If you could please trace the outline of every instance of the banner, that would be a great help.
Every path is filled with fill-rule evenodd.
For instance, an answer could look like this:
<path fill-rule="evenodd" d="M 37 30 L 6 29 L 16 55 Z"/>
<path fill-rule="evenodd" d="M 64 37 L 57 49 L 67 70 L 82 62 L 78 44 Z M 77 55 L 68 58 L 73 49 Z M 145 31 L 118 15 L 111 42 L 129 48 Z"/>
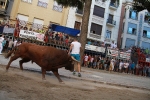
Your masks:
<path fill-rule="evenodd" d="M 104 47 L 100 47 L 92 45 L 86 44 L 85 49 L 88 50 L 99 52 L 105 53 L 105 48 Z"/>
<path fill-rule="evenodd" d="M 3 32 L 4 33 L 14 33 L 15 28 L 4 27 Z"/>
<path fill-rule="evenodd" d="M 44 34 L 41 34 L 36 32 L 25 30 L 20 30 L 20 32 L 19 37 L 22 38 L 28 39 L 35 40 L 39 41 L 44 42 Z"/>
<path fill-rule="evenodd" d="M 113 49 L 115 50 L 112 49 L 108 49 L 108 55 L 114 57 L 118 57 L 119 56 L 118 53 L 119 53 L 118 50 Z"/>
<path fill-rule="evenodd" d="M 120 52 L 120 58 L 130 59 L 130 55 L 131 57 L 130 53 L 122 52 Z"/>

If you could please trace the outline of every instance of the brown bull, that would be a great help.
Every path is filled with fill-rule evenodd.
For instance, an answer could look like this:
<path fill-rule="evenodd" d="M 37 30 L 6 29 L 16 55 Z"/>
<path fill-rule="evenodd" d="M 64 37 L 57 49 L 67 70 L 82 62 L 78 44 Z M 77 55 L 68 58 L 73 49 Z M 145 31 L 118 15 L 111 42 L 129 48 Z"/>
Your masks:
<path fill-rule="evenodd" d="M 19 47 L 15 47 L 17 48 L 9 52 L 6 56 L 6 58 L 9 58 L 13 52 L 14 54 L 15 55 L 11 57 L 9 62 L 8 63 L 7 67 L 6 65 L 6 70 L 7 72 L 9 68 L 11 63 L 12 62 L 17 59 L 20 58 L 22 58 L 23 59 L 19 61 L 21 71 L 22 69 L 23 71 L 23 63 L 29 62 L 30 61 L 34 62 L 41 67 L 42 73 L 42 79 L 45 79 L 45 75 L 46 71 L 52 71 L 57 78 L 58 78 L 59 82 L 63 82 L 62 81 L 59 76 L 58 72 L 58 68 L 65 67 L 65 69 L 72 71 L 74 70 L 74 65 L 72 63 L 73 61 L 70 55 L 67 54 L 67 52 L 52 47 L 44 46 L 40 46 L 35 44 L 27 43 L 22 43 Z"/>

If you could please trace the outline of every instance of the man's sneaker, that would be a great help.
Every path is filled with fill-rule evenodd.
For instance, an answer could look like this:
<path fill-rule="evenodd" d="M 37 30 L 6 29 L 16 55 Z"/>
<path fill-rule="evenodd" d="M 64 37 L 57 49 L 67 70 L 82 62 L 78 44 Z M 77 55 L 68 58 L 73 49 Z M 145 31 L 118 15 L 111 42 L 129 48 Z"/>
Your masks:
<path fill-rule="evenodd" d="M 77 74 L 75 73 L 77 72 L 73 71 L 73 75 Z"/>
<path fill-rule="evenodd" d="M 78 73 L 78 77 L 81 77 L 81 75 L 82 74 Z"/>

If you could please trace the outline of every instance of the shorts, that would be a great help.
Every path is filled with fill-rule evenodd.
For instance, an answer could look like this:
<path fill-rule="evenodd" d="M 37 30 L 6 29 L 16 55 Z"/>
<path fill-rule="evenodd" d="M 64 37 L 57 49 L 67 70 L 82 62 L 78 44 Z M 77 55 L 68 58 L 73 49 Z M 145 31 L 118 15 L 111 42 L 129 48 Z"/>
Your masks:
<path fill-rule="evenodd" d="M 72 56 L 78 61 L 80 61 L 80 54 L 71 54 L 71 56 Z"/>
<path fill-rule="evenodd" d="M 8 47 L 8 50 L 12 50 L 12 48 Z"/>

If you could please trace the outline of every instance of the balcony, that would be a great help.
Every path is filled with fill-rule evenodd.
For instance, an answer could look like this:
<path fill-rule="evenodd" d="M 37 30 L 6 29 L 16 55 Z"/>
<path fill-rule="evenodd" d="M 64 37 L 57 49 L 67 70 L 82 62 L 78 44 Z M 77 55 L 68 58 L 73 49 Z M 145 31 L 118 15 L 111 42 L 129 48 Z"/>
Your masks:
<path fill-rule="evenodd" d="M 95 4 L 99 6 L 106 7 L 106 0 L 95 0 Z"/>
<path fill-rule="evenodd" d="M 76 15 L 81 16 L 83 16 L 83 10 L 81 10 L 77 9 L 76 11 Z"/>
<path fill-rule="evenodd" d="M 116 21 L 115 21 L 111 19 L 107 19 L 107 25 L 114 27 L 116 25 Z"/>
<path fill-rule="evenodd" d="M 92 17 L 92 22 L 96 23 L 97 24 L 103 24 L 104 20 L 105 19 L 94 15 Z"/>
<path fill-rule="evenodd" d="M 109 8 L 113 10 L 117 10 L 118 6 L 118 4 L 116 3 L 110 2 Z"/>
<path fill-rule="evenodd" d="M 0 15 L 4 17 L 8 16 L 7 11 L 6 13 L 7 7 L 6 5 L 9 5 L 9 2 L 6 0 L 0 0 L 1 1 L 0 6 Z"/>
<path fill-rule="evenodd" d="M 101 35 L 93 34 L 95 33 L 90 33 L 89 36 L 90 38 L 101 39 Z"/>

